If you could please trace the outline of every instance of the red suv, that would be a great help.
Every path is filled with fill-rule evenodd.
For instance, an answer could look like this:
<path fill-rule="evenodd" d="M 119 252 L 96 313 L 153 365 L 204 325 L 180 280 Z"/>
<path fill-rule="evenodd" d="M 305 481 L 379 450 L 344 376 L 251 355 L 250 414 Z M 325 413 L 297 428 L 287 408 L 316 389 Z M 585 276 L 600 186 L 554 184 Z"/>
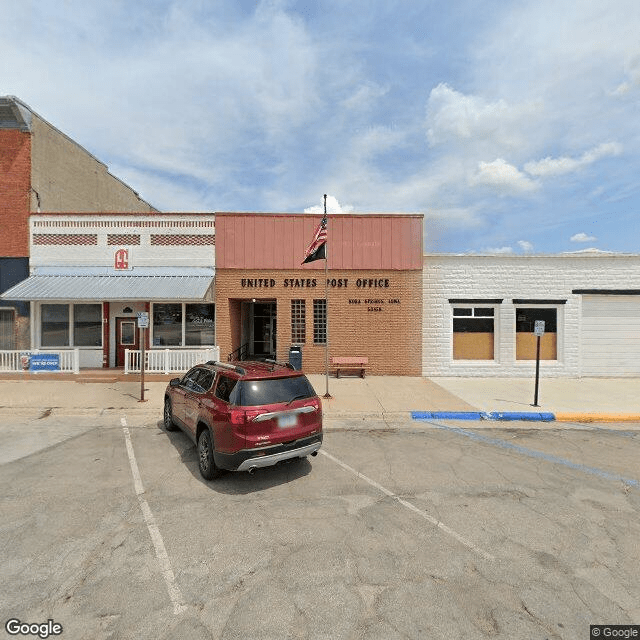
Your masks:
<path fill-rule="evenodd" d="M 321 401 L 303 372 L 296 370 L 289 364 L 281 364 L 274 361 L 240 361 L 229 364 L 211 361 L 193 368 L 181 378 L 172 379 L 166 389 L 164 401 L 164 426 L 168 431 L 180 427 L 197 445 L 200 474 L 207 480 L 215 479 L 223 470 L 252 471 L 260 467 L 270 466 L 287 459 L 317 455 L 323 440 Z"/>

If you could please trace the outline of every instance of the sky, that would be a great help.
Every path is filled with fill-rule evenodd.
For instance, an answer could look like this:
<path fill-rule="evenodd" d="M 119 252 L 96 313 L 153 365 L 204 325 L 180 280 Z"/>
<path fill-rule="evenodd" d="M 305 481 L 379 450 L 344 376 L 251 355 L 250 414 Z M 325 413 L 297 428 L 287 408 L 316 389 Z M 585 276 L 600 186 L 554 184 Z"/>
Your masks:
<path fill-rule="evenodd" d="M 0 95 L 16 96 L 107 165 L 111 171 L 162 212 L 260 211 L 279 212 L 321 211 L 327 193 L 330 213 L 423 213 L 425 218 L 424 240 L 426 252 L 534 254 L 592 250 L 640 253 L 640 224 L 636 223 L 640 194 L 640 6 L 639 0 L 366 0 L 144 0 L 3 0 L 0 24 Z"/>

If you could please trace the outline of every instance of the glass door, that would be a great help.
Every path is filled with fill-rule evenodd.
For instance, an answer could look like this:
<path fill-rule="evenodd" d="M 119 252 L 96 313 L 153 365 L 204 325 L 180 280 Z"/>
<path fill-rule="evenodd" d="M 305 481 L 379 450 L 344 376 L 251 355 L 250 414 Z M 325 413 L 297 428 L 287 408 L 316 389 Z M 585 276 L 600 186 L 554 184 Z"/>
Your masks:
<path fill-rule="evenodd" d="M 252 320 L 252 333 L 250 350 L 253 356 L 260 358 L 275 358 L 276 352 L 276 336 L 277 332 L 276 317 L 276 301 L 272 302 L 257 302 L 252 304 L 253 309 Z"/>

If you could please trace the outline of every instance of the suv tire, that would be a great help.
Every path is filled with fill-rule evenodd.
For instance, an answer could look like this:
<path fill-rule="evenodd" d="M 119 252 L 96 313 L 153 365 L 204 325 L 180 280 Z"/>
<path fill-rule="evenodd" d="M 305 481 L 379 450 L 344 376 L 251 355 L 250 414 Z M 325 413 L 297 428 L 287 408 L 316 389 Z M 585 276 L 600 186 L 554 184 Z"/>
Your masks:
<path fill-rule="evenodd" d="M 213 454 L 213 448 L 212 439 L 208 428 L 204 428 L 198 439 L 197 451 L 198 455 L 199 470 L 202 477 L 206 480 L 212 480 L 221 475 L 221 471 L 215 464 Z"/>
<path fill-rule="evenodd" d="M 165 398 L 163 418 L 163 425 L 166 431 L 175 431 L 177 428 L 173 420 L 171 400 L 167 397 Z"/>

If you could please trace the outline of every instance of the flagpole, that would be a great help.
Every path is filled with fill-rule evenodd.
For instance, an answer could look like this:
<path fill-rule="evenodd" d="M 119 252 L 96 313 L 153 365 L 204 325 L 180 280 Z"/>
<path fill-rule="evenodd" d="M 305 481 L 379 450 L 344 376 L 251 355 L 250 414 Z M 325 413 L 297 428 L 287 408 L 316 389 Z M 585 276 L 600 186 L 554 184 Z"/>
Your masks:
<path fill-rule="evenodd" d="M 325 244 L 325 299 L 326 321 L 325 328 L 326 332 L 325 349 L 325 366 L 326 388 L 326 392 L 323 398 L 332 398 L 329 391 L 329 315 L 328 292 L 329 285 L 328 276 L 328 240 Z M 327 195 L 324 193 L 324 217 L 327 222 L 327 234 L 328 232 L 327 201 Z"/>

